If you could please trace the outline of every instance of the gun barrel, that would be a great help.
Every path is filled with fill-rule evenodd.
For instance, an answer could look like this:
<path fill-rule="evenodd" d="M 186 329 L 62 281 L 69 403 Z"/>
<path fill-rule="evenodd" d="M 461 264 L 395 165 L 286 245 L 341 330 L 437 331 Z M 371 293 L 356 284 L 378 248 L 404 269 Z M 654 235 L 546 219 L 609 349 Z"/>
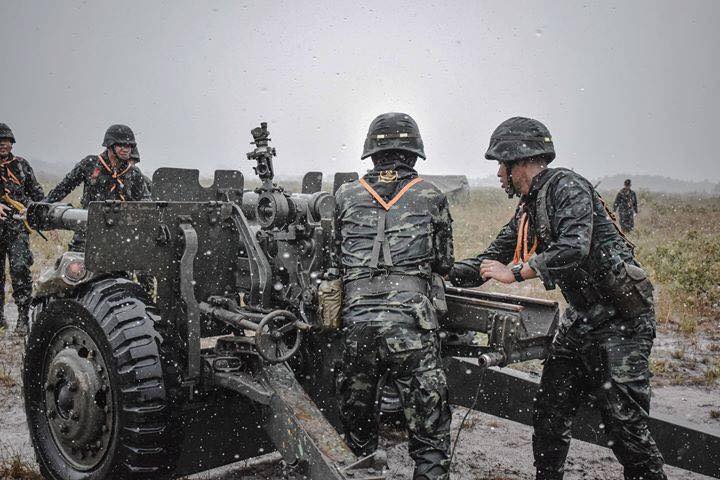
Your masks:
<path fill-rule="evenodd" d="M 305 211 L 307 208 L 314 220 L 334 214 L 334 205 L 332 197 L 326 192 L 317 192 L 310 194 L 295 193 L 289 196 L 289 201 L 294 204 L 293 210 L 298 211 L 298 210 Z M 243 195 L 241 209 L 248 220 L 257 221 L 257 210 L 261 197 L 257 192 L 246 191 Z"/>
<path fill-rule="evenodd" d="M 88 210 L 75 208 L 68 204 L 56 204 L 37 202 L 29 204 L 26 214 L 27 221 L 31 228 L 38 230 L 50 230 L 57 229 L 77 231 L 85 228 L 87 224 L 88 214 Z"/>

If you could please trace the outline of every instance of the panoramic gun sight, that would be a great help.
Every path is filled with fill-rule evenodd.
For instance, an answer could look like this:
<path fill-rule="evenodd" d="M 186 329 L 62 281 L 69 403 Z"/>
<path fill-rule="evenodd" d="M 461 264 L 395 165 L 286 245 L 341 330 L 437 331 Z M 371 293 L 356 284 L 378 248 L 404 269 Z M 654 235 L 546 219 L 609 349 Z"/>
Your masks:
<path fill-rule="evenodd" d="M 253 169 L 263 183 L 263 188 L 269 190 L 273 189 L 272 181 L 274 177 L 274 172 L 272 158 L 277 155 L 274 147 L 269 147 L 270 136 L 267 126 L 267 122 L 261 122 L 260 127 L 254 127 L 251 131 L 254 141 L 250 143 L 257 147 L 251 152 L 247 153 L 248 160 L 256 160 L 257 164 Z"/>

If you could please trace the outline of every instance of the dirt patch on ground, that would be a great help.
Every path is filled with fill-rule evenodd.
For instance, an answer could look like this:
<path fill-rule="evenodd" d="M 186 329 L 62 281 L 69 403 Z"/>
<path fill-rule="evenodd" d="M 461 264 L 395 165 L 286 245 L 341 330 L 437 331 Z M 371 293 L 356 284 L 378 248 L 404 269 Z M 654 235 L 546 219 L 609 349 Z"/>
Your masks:
<path fill-rule="evenodd" d="M 24 348 L 24 341 L 12 333 L 17 315 L 14 305 L 6 305 L 6 316 L 12 327 L 0 334 L 0 463 L 7 463 L 8 459 L 17 458 L 29 461 L 33 458 L 32 448 L 30 444 L 23 405 L 21 372 Z"/>

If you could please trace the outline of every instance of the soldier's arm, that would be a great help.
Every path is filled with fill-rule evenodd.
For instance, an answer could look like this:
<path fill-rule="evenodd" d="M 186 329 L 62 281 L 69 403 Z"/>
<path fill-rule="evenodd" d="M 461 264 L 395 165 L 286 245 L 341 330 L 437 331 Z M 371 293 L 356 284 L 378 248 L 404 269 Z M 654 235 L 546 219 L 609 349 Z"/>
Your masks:
<path fill-rule="evenodd" d="M 483 260 L 495 260 L 505 264 L 509 263 L 513 259 L 515 248 L 517 241 L 517 215 L 514 215 L 512 220 L 503 227 L 496 238 L 485 251 L 477 256 L 459 261 L 454 264 L 449 276 L 452 283 L 457 286 L 464 287 L 473 287 L 482 285 L 484 281 L 480 273 L 480 266 Z"/>
<path fill-rule="evenodd" d="M 131 186 L 131 199 L 139 201 L 151 201 L 151 195 L 150 190 L 146 181 L 139 168 L 135 166 L 135 173 L 133 183 Z"/>
<path fill-rule="evenodd" d="M 86 164 L 86 160 L 82 160 L 64 177 L 62 181 L 57 184 L 48 194 L 44 201 L 49 203 L 53 203 L 61 201 L 64 198 L 83 182 L 85 176 Z"/>
<path fill-rule="evenodd" d="M 329 249 L 328 273 L 328 277 L 332 279 L 342 276 L 341 248 L 342 242 L 342 235 L 341 231 L 343 210 L 342 205 L 342 195 L 343 187 L 335 194 L 335 214 L 332 227 L 333 229 L 331 243 L 328 247 Z"/>
<path fill-rule="evenodd" d="M 637 196 L 635 192 L 633 190 L 632 194 L 633 206 L 635 213 L 639 213 L 638 209 L 638 205 Z"/>
<path fill-rule="evenodd" d="M 440 200 L 437 217 L 433 219 L 434 227 L 434 234 L 433 238 L 435 257 L 432 267 L 434 272 L 444 276 L 449 273 L 453 266 L 454 260 L 454 253 L 452 229 L 452 219 L 450 214 L 449 205 L 446 197 L 443 195 Z"/>
<path fill-rule="evenodd" d="M 618 193 L 613 204 L 613 211 L 617 211 L 619 206 L 621 203 L 621 194 L 619 191 Z"/>
<path fill-rule="evenodd" d="M 151 201 L 151 194 L 147 184 L 144 180 L 141 184 L 142 184 L 141 193 L 140 197 L 141 201 Z"/>
<path fill-rule="evenodd" d="M 563 176 L 550 194 L 555 207 L 555 213 L 551 220 L 551 227 L 556 234 L 557 240 L 552 243 L 541 253 L 531 258 L 528 263 L 541 279 L 547 289 L 554 289 L 557 280 L 571 275 L 587 257 L 590 249 L 593 229 L 593 194 L 590 186 L 584 182 L 579 181 L 571 176 Z"/>
<path fill-rule="evenodd" d="M 25 177 L 26 179 L 24 184 L 24 188 L 26 196 L 33 201 L 37 202 L 42 200 L 44 197 L 44 192 L 42 187 L 37 180 L 33 170 L 29 163 L 25 163 L 25 170 L 26 168 Z"/>

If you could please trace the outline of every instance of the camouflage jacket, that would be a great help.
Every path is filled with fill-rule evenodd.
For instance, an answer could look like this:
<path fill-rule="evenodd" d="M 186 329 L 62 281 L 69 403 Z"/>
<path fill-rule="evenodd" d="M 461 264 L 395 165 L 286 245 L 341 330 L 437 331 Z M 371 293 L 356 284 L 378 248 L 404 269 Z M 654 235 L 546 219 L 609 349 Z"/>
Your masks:
<path fill-rule="evenodd" d="M 432 183 L 421 181 L 410 188 L 386 213 L 385 232 L 389 245 L 392 266 L 388 266 L 381 253 L 378 268 L 383 272 L 419 276 L 429 279 L 433 272 L 443 275 L 449 271 L 453 263 L 452 222 L 446 197 Z M 344 281 L 369 277 L 378 272 L 370 266 L 373 248 L 378 230 L 378 215 L 383 206 L 357 181 L 341 186 L 336 195 L 340 258 Z M 379 180 L 381 171 L 375 169 L 362 177 L 380 196 L 385 202 L 390 202 L 409 182 L 418 177 L 417 173 L 409 167 L 397 166 L 397 180 L 386 183 Z"/>
<path fill-rule="evenodd" d="M 546 169 L 533 178 L 529 193 L 522 197 L 514 216 L 501 230 L 497 237 L 485 251 L 476 257 L 463 260 L 454 265 L 450 278 L 454 285 L 467 287 L 481 285 L 483 281 L 479 273 L 479 266 L 484 259 L 497 260 L 506 265 L 513 260 L 518 237 L 518 227 L 522 214 L 527 213 L 529 219 L 527 236 L 529 243 L 538 242 L 536 253 L 528 261 L 547 289 L 554 289 L 558 284 L 564 293 L 590 288 L 613 266 L 612 262 L 633 260 L 633 248 L 620 235 L 612 220 L 608 216 L 603 201 L 588 180 L 573 171 L 562 169 L 555 175 L 551 174 L 558 169 Z M 549 179 L 546 207 L 550 223 L 547 227 L 552 241 L 544 242 L 538 233 L 537 194 Z"/>
<path fill-rule="evenodd" d="M 0 182 L 2 185 L 2 190 L 1 195 L 8 194 L 11 199 L 27 205 L 32 201 L 40 201 L 44 195 L 42 187 L 38 182 L 31 166 L 25 159 L 15 156 L 11 154 L 8 159 L 0 162 Z M 4 225 L 17 227 L 21 224 L 19 220 L 9 219 L 4 222 Z"/>
<path fill-rule="evenodd" d="M 613 210 L 623 214 L 629 214 L 633 212 L 638 213 L 637 197 L 635 192 L 628 188 L 623 188 L 618 192 L 613 205 Z"/>
<path fill-rule="evenodd" d="M 53 203 L 61 201 L 79 185 L 83 183 L 83 193 L 81 199 L 81 208 L 87 208 L 90 202 L 96 201 L 113 200 L 133 201 L 150 200 L 150 195 L 146 183 L 141 172 L 137 166 L 127 163 L 118 168 L 113 173 L 108 158 L 108 152 L 104 151 L 101 155 L 90 155 L 81 160 L 47 196 L 45 201 Z"/>
<path fill-rule="evenodd" d="M 371 321 L 415 325 L 425 329 L 437 329 L 437 317 L 429 297 L 407 289 L 399 281 L 390 281 L 395 287 L 375 294 L 348 293 L 348 285 L 357 280 L 383 277 L 388 274 L 402 276 L 397 278 L 413 279 L 427 285 L 433 273 L 446 274 L 453 264 L 452 222 L 446 197 L 430 183 L 422 181 L 411 186 L 388 210 L 363 187 L 359 180 L 342 186 L 336 193 L 339 255 L 346 292 L 344 299 L 343 318 L 345 324 Z M 398 176 L 390 181 L 381 181 L 381 169 L 375 169 L 362 177 L 384 202 L 391 203 L 404 188 L 419 176 L 414 170 L 404 165 L 392 165 Z M 374 245 L 378 237 L 381 215 L 385 215 L 385 235 L 387 248 L 378 248 L 378 265 L 374 269 L 372 265 Z"/>

